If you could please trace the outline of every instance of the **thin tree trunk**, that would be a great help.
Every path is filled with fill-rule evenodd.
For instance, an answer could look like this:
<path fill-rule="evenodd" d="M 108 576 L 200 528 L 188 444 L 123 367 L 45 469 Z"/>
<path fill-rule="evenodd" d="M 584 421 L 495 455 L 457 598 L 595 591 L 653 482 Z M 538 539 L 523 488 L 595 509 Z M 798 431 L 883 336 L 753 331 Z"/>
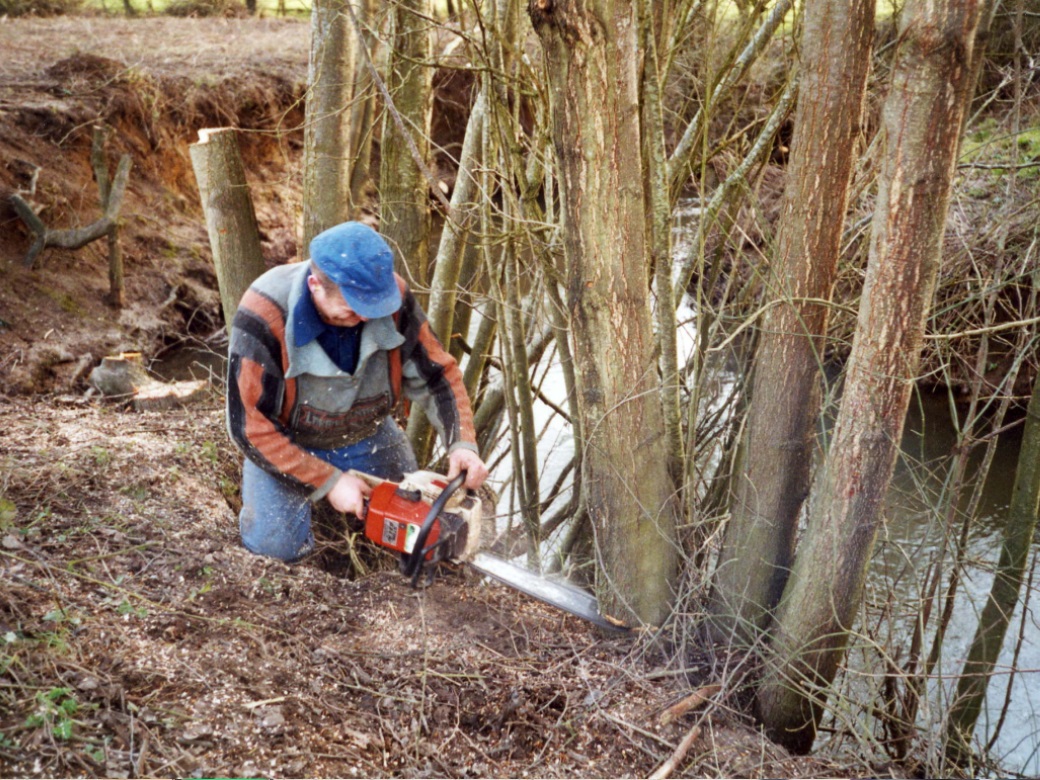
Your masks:
<path fill-rule="evenodd" d="M 643 102 L 643 136 L 645 145 L 647 209 L 651 263 L 654 273 L 656 300 L 655 309 L 661 378 L 661 400 L 667 446 L 668 469 L 677 490 L 681 490 L 686 469 L 684 456 L 677 340 L 677 334 L 672 276 L 671 229 L 671 201 L 669 196 L 667 155 L 665 149 L 664 113 L 661 74 L 656 42 L 656 27 L 660 20 L 654 20 L 652 5 L 648 0 L 640 0 L 641 38 L 644 49 L 642 84 Z"/>
<path fill-rule="evenodd" d="M 119 234 L 119 222 L 115 221 L 107 235 L 109 250 L 109 280 L 110 284 L 107 302 L 114 307 L 122 307 L 125 301 L 123 257 Z M 107 135 L 103 127 L 95 126 L 92 133 L 91 162 L 99 192 L 100 205 L 103 212 L 107 212 L 111 191 L 111 183 L 104 149 Z"/>
<path fill-rule="evenodd" d="M 376 110 L 376 91 L 369 69 L 356 65 L 354 71 L 350 126 L 350 162 L 351 168 L 350 199 L 353 217 L 365 206 L 370 194 L 371 180 L 371 161 Z M 355 38 L 357 46 L 367 46 L 371 51 L 378 41 L 368 30 L 368 26 L 375 17 L 377 0 L 362 0 L 358 3 L 355 19 L 351 21 L 357 25 Z"/>
<path fill-rule="evenodd" d="M 546 56 L 555 147 L 558 157 L 563 244 L 567 267 L 567 300 L 576 359 L 577 399 L 583 434 L 582 491 L 592 525 L 595 549 L 600 564 L 597 585 L 602 610 L 629 623 L 660 623 L 668 614 L 677 568 L 675 529 L 677 505 L 670 476 L 657 376 L 655 340 L 648 297 L 649 282 L 640 139 L 638 31 L 632 2 L 531 0 L 528 9 Z"/>
<path fill-rule="evenodd" d="M 393 247 L 420 303 L 425 305 L 428 296 L 429 238 L 431 225 L 427 173 L 422 166 L 429 160 L 431 91 L 429 16 L 429 0 L 396 0 L 393 7 L 390 61 L 387 69 L 386 86 L 398 115 L 394 117 L 389 106 L 385 112 L 381 137 L 380 196 L 380 232 Z M 440 338 L 445 339 L 451 335 L 440 333 Z"/>
<path fill-rule="evenodd" d="M 481 89 L 470 112 L 456 179 L 456 186 L 452 192 L 450 217 L 445 221 L 438 249 L 427 313 L 431 328 L 448 349 L 452 349 L 457 292 L 469 235 L 479 214 L 479 188 L 476 183 L 483 157 L 483 143 L 487 114 L 485 93 Z M 408 436 L 416 453 L 421 455 L 431 450 L 432 427 L 424 414 L 410 416 L 408 428 Z M 483 355 L 477 360 L 483 365 Z"/>
<path fill-rule="evenodd" d="M 266 270 L 259 237 L 259 232 L 234 128 L 199 130 L 199 142 L 190 146 L 190 154 L 204 210 L 226 325 L 230 327 L 239 302 L 251 283 Z"/>
<path fill-rule="evenodd" d="M 794 555 L 795 531 L 803 502 L 809 491 L 816 422 L 820 411 L 819 379 L 831 292 L 835 280 L 869 67 L 875 8 L 874 0 L 828 0 L 805 6 L 799 96 L 777 244 L 775 274 L 769 278 L 770 296 L 776 302 L 763 317 L 753 381 L 744 470 L 737 482 L 732 511 L 716 573 L 710 608 L 714 635 L 721 642 L 734 635 L 751 642 L 758 630 L 765 628 L 783 590 Z"/>
<path fill-rule="evenodd" d="M 301 255 L 307 257 L 310 242 L 317 234 L 350 218 L 353 210 L 351 202 L 350 131 L 349 124 L 357 51 L 347 6 L 351 0 L 314 0 L 312 7 L 310 52 L 308 82 L 309 88 L 305 110 L 305 129 L 303 167 L 303 230 Z"/>
<path fill-rule="evenodd" d="M 969 67 L 981 3 L 977 0 L 910 0 L 904 8 L 892 85 L 883 110 L 884 150 L 866 279 L 845 388 L 827 460 L 813 494 L 808 527 L 780 606 L 767 674 L 757 696 L 757 711 L 772 739 L 803 753 L 811 748 L 827 694 L 842 657 L 861 602 L 863 586 L 898 448 L 910 395 L 917 374 L 925 322 L 936 279 L 962 118 L 970 93 Z"/>

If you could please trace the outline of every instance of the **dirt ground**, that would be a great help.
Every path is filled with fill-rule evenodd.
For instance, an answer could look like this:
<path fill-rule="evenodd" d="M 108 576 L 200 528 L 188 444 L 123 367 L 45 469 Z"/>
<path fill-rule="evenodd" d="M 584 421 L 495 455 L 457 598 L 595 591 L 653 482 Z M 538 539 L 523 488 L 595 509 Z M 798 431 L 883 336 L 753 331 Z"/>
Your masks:
<path fill-rule="evenodd" d="M 710 657 L 677 657 L 665 635 L 609 635 L 465 571 L 447 574 L 422 592 L 409 588 L 389 561 L 330 531 L 315 554 L 293 567 L 251 555 L 240 547 L 235 526 L 239 461 L 224 432 L 219 381 L 187 409 L 143 412 L 85 397 L 84 376 L 102 355 L 138 349 L 150 360 L 185 346 L 220 352 L 222 340 L 216 285 L 186 149 L 199 127 L 238 124 L 269 263 L 292 259 L 301 100 L 307 60 L 307 25 L 284 21 L 73 18 L 0 21 L 0 491 L 0 776 L 647 777 L 695 730 L 691 749 L 672 774 L 693 777 L 848 776 L 854 773 L 821 759 L 793 758 L 757 735 L 740 714 L 731 691 L 708 688 L 708 703 L 666 724 L 663 711 L 698 688 L 717 682 Z M 86 224 L 97 217 L 97 194 L 89 162 L 91 127 L 108 126 L 110 161 L 129 153 L 134 165 L 123 211 L 127 301 L 122 309 L 107 306 L 107 252 L 99 243 L 76 252 L 47 248 L 31 269 L 21 266 L 32 238 L 6 202 L 19 193 L 53 229 Z M 352 581 L 341 576 L 351 555 L 363 556 L 373 573 Z"/>

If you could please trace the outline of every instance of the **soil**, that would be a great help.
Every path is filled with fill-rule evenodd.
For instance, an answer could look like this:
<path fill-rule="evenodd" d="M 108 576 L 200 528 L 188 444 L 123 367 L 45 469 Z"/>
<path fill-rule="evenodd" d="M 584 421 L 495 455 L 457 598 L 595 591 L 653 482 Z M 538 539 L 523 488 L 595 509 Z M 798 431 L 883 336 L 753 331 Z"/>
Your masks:
<path fill-rule="evenodd" d="M 791 757 L 759 736 L 722 692 L 671 723 L 661 713 L 713 677 L 710 659 L 678 654 L 661 635 L 606 633 L 464 570 L 443 573 L 428 589 L 412 590 L 388 556 L 366 546 L 352 530 L 326 523 L 316 553 L 294 566 L 251 555 L 240 546 L 237 533 L 239 458 L 225 435 L 219 377 L 210 373 L 211 390 L 185 408 L 146 412 L 85 395 L 87 373 L 105 355 L 139 350 L 156 370 L 164 353 L 218 356 L 226 339 L 187 147 L 201 127 L 237 125 L 269 264 L 294 258 L 303 90 L 307 67 L 307 24 L 296 20 L 65 17 L 50 19 L 0 19 L 0 641 L 0 776 L 236 776 L 609 777 L 649 775 L 694 728 L 698 738 L 674 772 L 691 776 L 832 776 L 843 773 L 825 760 Z M 134 165 L 121 215 L 126 283 L 123 307 L 108 305 L 108 249 L 103 241 L 75 251 L 47 247 L 29 268 L 22 265 L 34 238 L 8 202 L 17 193 L 51 229 L 82 227 L 101 215 L 89 154 L 94 126 L 106 127 L 109 170 L 126 153 Z M 442 101 L 436 123 L 447 145 L 460 132 L 457 95 Z"/>

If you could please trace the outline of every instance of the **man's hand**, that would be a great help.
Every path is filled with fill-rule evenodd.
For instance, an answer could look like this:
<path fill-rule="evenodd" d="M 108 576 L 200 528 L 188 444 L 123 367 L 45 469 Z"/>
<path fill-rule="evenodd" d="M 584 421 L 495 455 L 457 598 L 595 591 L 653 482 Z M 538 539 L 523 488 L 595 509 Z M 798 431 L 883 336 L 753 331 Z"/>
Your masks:
<path fill-rule="evenodd" d="M 450 482 L 464 470 L 468 473 L 464 486 L 474 491 L 481 486 L 488 476 L 489 470 L 478 454 L 471 450 L 459 448 L 449 454 L 449 468 L 447 477 Z"/>
<path fill-rule="evenodd" d="M 351 474 L 343 473 L 333 488 L 326 496 L 329 503 L 338 511 L 352 514 L 360 518 L 364 516 L 364 499 L 371 495 L 372 489 L 365 481 Z"/>

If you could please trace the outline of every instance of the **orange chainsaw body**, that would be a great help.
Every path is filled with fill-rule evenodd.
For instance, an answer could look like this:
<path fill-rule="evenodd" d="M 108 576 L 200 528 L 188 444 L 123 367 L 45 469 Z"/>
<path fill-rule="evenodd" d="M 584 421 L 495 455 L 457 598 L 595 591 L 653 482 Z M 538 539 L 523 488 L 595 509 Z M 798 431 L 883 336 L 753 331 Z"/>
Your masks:
<path fill-rule="evenodd" d="M 433 472 L 419 471 L 408 475 L 399 483 L 381 480 L 358 472 L 353 472 L 372 486 L 365 517 L 364 535 L 377 544 L 406 555 L 413 552 L 416 540 L 437 496 L 448 484 L 446 478 Z M 427 560 L 450 560 L 460 562 L 469 559 L 476 551 L 480 536 L 481 500 L 472 494 L 460 495 L 456 494 L 439 513 L 425 541 L 424 548 L 432 550 L 426 555 Z"/>

